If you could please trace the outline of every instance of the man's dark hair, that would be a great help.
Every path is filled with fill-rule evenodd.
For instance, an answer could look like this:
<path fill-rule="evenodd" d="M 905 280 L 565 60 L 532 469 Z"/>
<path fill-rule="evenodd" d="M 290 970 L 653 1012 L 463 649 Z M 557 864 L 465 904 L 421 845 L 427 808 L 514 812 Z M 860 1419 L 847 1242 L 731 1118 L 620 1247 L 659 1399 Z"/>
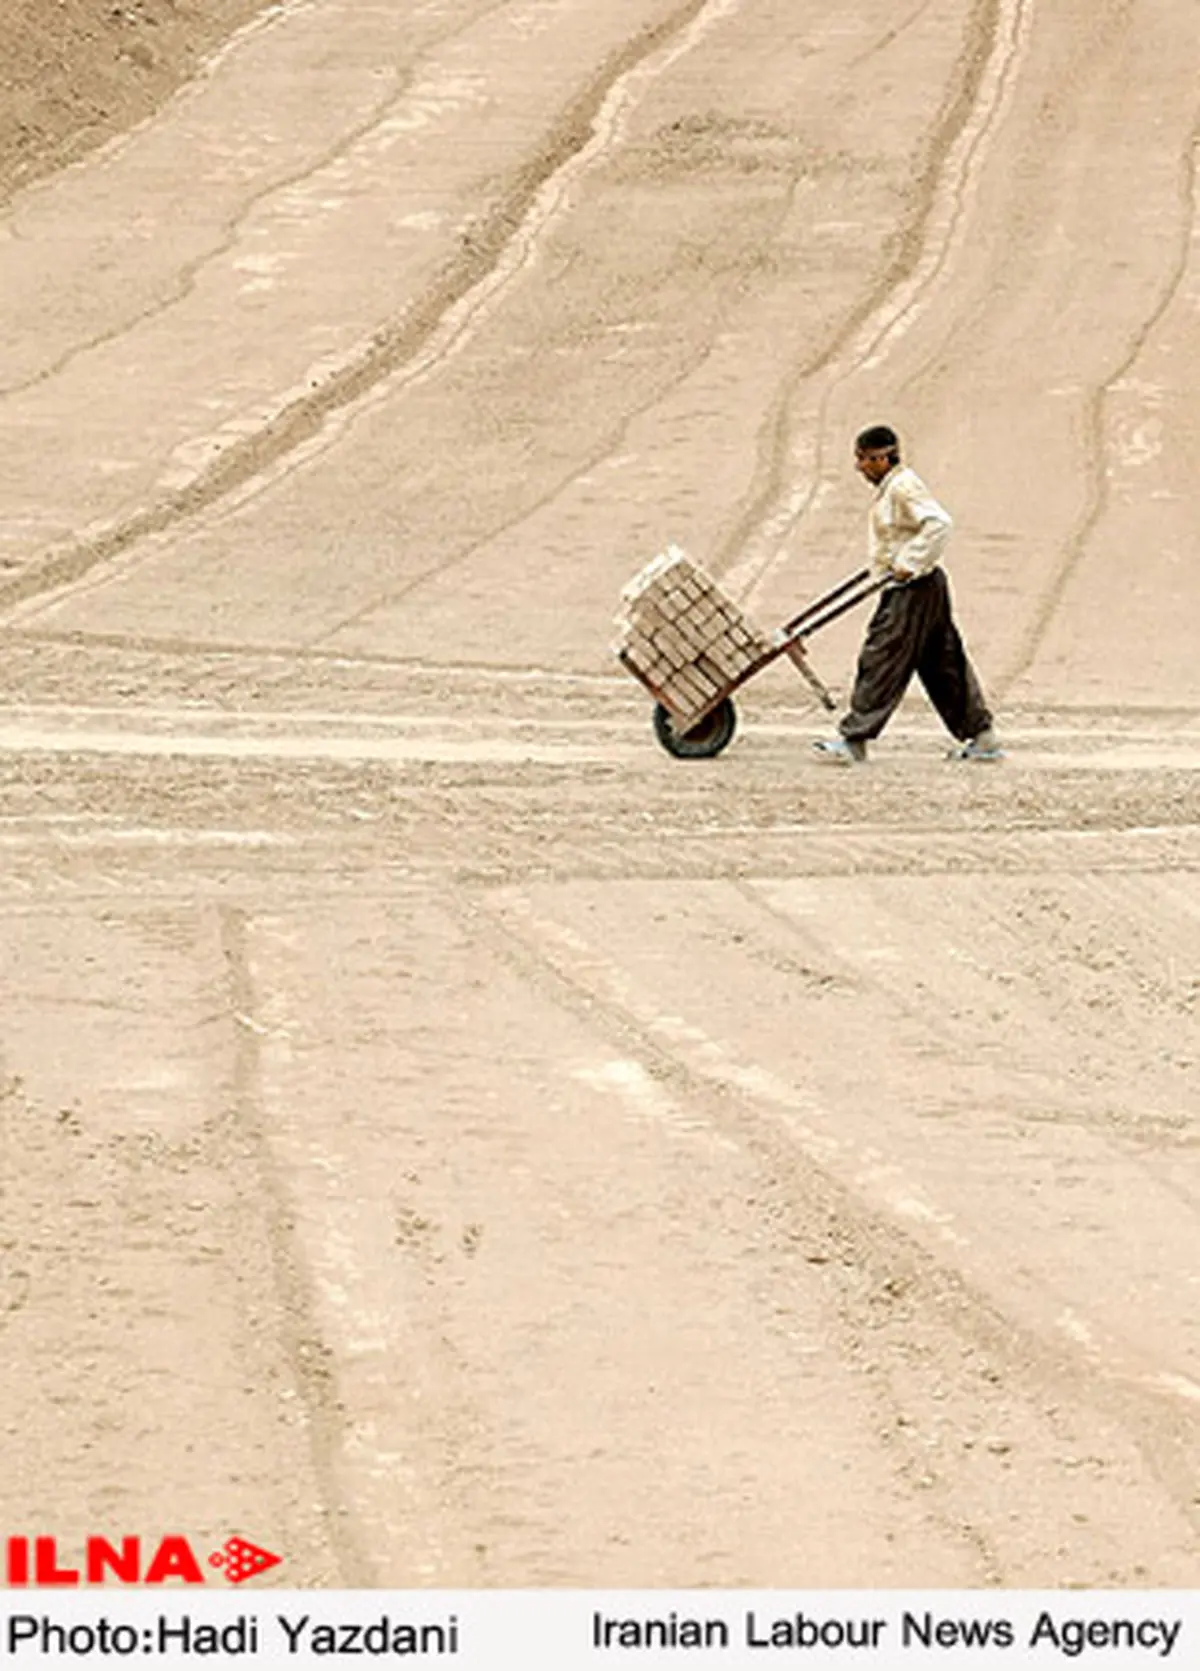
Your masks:
<path fill-rule="evenodd" d="M 899 437 L 891 427 L 886 425 L 875 425 L 862 430 L 856 438 L 855 447 L 857 452 L 887 451 L 892 454 L 894 463 L 899 460 Z"/>

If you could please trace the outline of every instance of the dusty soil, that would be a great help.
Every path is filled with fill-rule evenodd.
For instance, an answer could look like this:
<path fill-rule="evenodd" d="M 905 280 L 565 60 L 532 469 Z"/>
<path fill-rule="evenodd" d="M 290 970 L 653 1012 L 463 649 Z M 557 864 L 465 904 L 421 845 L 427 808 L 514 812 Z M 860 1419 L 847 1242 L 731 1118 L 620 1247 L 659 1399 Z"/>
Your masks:
<path fill-rule="evenodd" d="M 269 0 L 89 0 L 5 0 L 0 7 L 0 200 L 34 179 L 77 158 L 96 145 L 142 120 L 191 75 L 229 35 L 265 8 Z"/>
<path fill-rule="evenodd" d="M 1193 110 L 1200 18 L 1189 0 L 1033 7 L 1024 0 L 927 0 L 895 18 L 830 0 L 607 0 L 582 8 L 452 0 L 373 7 L 337 0 L 271 7 L 175 99 L 165 97 L 255 6 L 104 8 L 10 7 L 0 288 L 11 328 L 0 339 L 0 1337 L 0 1527 L 58 1536 L 183 1530 L 205 1549 L 237 1530 L 285 1556 L 266 1582 L 295 1585 L 1195 1586 L 1200 1538 L 1200 1164 L 1195 1035 L 1200 986 L 1200 697 L 1195 680 L 1194 389 L 1200 370 Z M 740 735 L 717 761 L 675 763 L 653 743 L 646 697 L 612 663 L 612 617 L 621 583 L 668 538 L 683 542 L 768 624 L 859 562 L 865 502 L 845 455 L 858 424 L 889 416 L 957 520 L 950 566 L 961 616 L 1010 751 L 1000 767 L 959 767 L 915 692 L 863 772 L 822 772 L 807 746 L 827 723 L 782 667 L 740 695 Z M 862 620 L 846 620 L 812 645 L 820 671 L 844 685 Z"/>

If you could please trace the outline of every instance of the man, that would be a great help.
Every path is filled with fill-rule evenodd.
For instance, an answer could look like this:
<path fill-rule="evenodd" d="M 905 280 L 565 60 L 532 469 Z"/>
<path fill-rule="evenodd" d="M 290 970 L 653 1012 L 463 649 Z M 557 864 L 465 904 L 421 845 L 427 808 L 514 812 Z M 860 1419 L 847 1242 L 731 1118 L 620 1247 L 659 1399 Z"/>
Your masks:
<path fill-rule="evenodd" d="M 993 731 L 991 716 L 953 620 L 948 583 L 940 562 L 953 522 L 913 470 L 901 463 L 899 440 L 894 430 L 882 424 L 861 431 L 856 440 L 856 470 L 877 490 L 869 520 L 868 538 L 871 570 L 884 584 L 862 645 L 848 713 L 839 722 L 840 737 L 813 744 L 820 759 L 837 765 L 866 761 L 868 742 L 879 735 L 899 704 L 914 673 L 919 677 L 941 719 L 960 744 L 953 757 L 968 761 L 995 761 L 1004 757 Z"/>

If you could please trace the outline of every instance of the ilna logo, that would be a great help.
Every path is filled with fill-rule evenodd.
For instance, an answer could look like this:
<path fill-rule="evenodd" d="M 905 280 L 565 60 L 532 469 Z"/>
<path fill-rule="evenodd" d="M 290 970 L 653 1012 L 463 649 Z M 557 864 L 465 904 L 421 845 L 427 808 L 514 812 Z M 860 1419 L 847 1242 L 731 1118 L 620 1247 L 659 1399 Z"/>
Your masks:
<path fill-rule="evenodd" d="M 66 1587 L 82 1584 L 99 1585 L 112 1581 L 136 1585 L 161 1585 L 172 1579 L 191 1585 L 206 1583 L 205 1566 L 219 1570 L 229 1584 L 240 1584 L 281 1563 L 281 1557 L 236 1535 L 230 1537 L 201 1563 L 187 1538 L 177 1534 L 161 1538 L 143 1563 L 143 1540 L 136 1536 L 125 1536 L 116 1543 L 100 1536 L 88 1536 L 84 1541 L 82 1562 L 75 1566 L 62 1565 L 57 1538 L 46 1536 L 9 1536 L 6 1543 L 5 1574 L 8 1586 Z"/>

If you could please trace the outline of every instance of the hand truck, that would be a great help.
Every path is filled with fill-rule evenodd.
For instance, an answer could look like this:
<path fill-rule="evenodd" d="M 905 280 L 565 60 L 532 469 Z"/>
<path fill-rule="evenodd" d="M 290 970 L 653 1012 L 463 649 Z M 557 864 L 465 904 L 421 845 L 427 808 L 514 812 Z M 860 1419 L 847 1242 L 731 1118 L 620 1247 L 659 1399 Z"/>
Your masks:
<path fill-rule="evenodd" d="M 682 720 L 662 698 L 662 694 L 623 653 L 619 658 L 655 699 L 652 728 L 659 743 L 672 757 L 684 759 L 714 758 L 732 742 L 738 721 L 732 694 L 769 665 L 786 655 L 828 712 L 837 709 L 837 701 L 808 663 L 805 647 L 808 637 L 878 592 L 884 583 L 864 567 L 807 605 L 774 633 L 767 648 L 759 653 L 736 676 L 721 686 L 699 710 L 692 709 Z"/>

